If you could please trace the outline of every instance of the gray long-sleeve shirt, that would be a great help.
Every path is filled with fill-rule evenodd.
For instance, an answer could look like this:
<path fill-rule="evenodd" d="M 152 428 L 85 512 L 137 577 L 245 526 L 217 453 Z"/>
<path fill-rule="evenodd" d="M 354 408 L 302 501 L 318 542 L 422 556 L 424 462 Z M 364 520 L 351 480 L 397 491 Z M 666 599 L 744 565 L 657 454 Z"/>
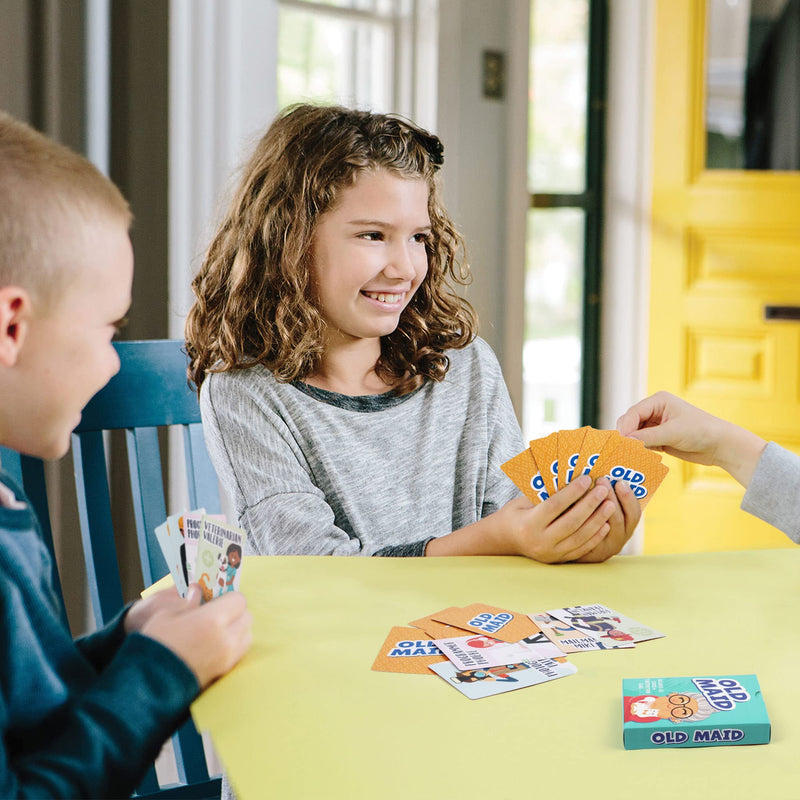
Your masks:
<path fill-rule="evenodd" d="M 351 397 L 320 390 L 302 383 L 279 383 L 268 370 L 258 365 L 242 370 L 207 375 L 199 395 L 208 450 L 242 527 L 247 531 L 249 551 L 257 554 L 422 555 L 428 539 L 449 533 L 489 515 L 520 493 L 499 467 L 525 446 L 496 357 L 487 343 L 479 339 L 462 350 L 449 350 L 450 368 L 442 383 L 427 381 L 411 395 Z"/>
<path fill-rule="evenodd" d="M 800 457 L 771 441 L 764 450 L 742 501 L 741 508 L 783 531 L 796 543 L 800 543 Z"/>

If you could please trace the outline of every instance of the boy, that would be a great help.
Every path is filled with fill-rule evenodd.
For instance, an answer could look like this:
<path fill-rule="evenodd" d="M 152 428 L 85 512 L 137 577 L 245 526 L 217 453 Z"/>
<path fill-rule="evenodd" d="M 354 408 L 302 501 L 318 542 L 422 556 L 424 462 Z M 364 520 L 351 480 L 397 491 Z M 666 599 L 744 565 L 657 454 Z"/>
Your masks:
<path fill-rule="evenodd" d="M 74 642 L 59 619 L 50 581 L 50 561 L 35 518 L 21 489 L 0 469 L 0 731 L 0 797 L 121 797 L 130 796 L 167 737 L 183 722 L 195 695 L 238 662 L 250 644 L 250 618 L 243 595 L 233 592 L 203 607 L 195 584 L 185 600 L 171 589 L 129 606 L 110 626 Z M 133 259 L 128 233 L 131 212 L 118 190 L 84 159 L 0 111 L 0 444 L 44 459 L 64 456 L 84 405 L 120 367 L 111 340 L 130 303 Z"/>

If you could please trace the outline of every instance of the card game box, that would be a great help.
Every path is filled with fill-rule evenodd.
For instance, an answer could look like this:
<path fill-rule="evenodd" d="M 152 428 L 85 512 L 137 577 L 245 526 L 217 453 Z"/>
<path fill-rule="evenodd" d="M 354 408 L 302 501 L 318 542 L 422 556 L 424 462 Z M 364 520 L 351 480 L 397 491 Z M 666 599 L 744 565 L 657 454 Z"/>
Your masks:
<path fill-rule="evenodd" d="M 770 742 L 771 726 L 757 677 L 753 674 L 697 677 L 673 677 L 638 679 L 623 679 L 623 741 L 625 749 L 655 749 L 663 747 L 688 747 L 757 744 L 764 744 Z"/>

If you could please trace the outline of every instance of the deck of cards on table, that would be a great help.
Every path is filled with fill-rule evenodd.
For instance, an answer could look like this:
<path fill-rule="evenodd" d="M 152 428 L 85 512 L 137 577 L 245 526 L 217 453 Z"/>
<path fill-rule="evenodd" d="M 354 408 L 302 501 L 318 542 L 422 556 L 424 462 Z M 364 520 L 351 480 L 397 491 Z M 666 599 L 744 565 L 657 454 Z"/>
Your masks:
<path fill-rule="evenodd" d="M 618 480 L 629 484 L 643 509 L 668 472 L 659 453 L 646 449 L 640 440 L 621 436 L 616 430 L 600 430 L 585 426 L 577 429 L 557 431 L 545 437 L 531 441 L 528 448 L 500 466 L 502 470 L 534 504 L 541 503 L 580 475 L 590 475 L 594 480 L 606 476 L 613 486 Z"/>
<path fill-rule="evenodd" d="M 413 621 L 408 626 L 392 628 L 372 666 L 377 671 L 437 675 L 470 699 L 476 699 L 542 683 L 574 674 L 578 668 L 568 661 L 566 655 L 587 650 L 605 650 L 635 647 L 636 643 L 662 637 L 661 633 L 601 604 L 568 607 L 532 614 L 525 614 L 479 603 L 463 607 L 450 607 Z"/>
<path fill-rule="evenodd" d="M 226 522 L 224 515 L 206 515 L 204 508 L 172 515 L 154 530 L 171 575 L 181 596 L 185 596 L 190 582 L 200 583 L 204 602 L 239 588 L 245 534 L 243 530 Z"/>

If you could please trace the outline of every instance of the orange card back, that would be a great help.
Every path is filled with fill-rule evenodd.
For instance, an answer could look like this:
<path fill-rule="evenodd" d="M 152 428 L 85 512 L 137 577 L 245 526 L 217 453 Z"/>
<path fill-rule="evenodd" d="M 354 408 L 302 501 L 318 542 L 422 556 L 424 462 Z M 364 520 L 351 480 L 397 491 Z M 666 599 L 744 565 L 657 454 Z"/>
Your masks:
<path fill-rule="evenodd" d="M 529 447 L 544 483 L 544 488 L 548 495 L 552 496 L 557 491 L 558 485 L 557 479 L 558 463 L 558 431 L 547 436 L 530 442 Z"/>
<path fill-rule="evenodd" d="M 618 481 L 623 481 L 629 485 L 643 508 L 645 507 L 669 470 L 663 463 L 659 453 L 646 449 L 641 441 L 627 437 L 621 437 L 614 448 L 604 449 L 590 473 L 595 480 L 605 476 L 614 484 Z"/>
<path fill-rule="evenodd" d="M 447 660 L 432 642 L 430 637 L 417 628 L 403 627 L 393 627 L 390 632 L 372 666 L 371 670 L 417 674 L 435 674 L 428 669 L 429 664 L 439 663 Z"/>

